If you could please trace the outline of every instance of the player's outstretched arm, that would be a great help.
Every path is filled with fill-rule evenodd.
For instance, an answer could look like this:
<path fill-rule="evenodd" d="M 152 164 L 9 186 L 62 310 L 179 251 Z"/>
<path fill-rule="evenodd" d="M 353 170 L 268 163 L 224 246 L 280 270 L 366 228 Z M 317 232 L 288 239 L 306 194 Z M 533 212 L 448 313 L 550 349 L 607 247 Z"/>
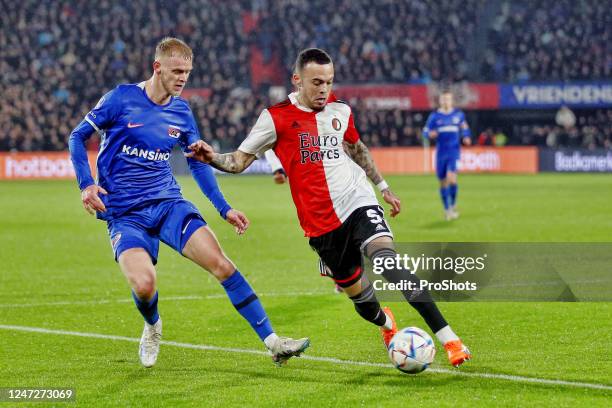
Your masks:
<path fill-rule="evenodd" d="M 84 209 L 92 215 L 97 211 L 101 212 L 105 212 L 106 208 L 98 194 L 108 194 L 106 190 L 100 186 L 96 185 L 90 170 L 85 142 L 91 137 L 95 130 L 88 121 L 83 120 L 72 132 L 69 138 L 69 147 L 71 159 L 77 176 L 77 180 L 81 193 L 81 198 Z"/>
<path fill-rule="evenodd" d="M 401 203 L 398 197 L 393 193 L 385 182 L 382 176 L 378 170 L 372 158 L 368 149 L 362 141 L 358 140 L 355 144 L 344 142 L 344 148 L 347 153 L 365 172 L 368 178 L 376 185 L 380 188 L 384 200 L 391 205 L 391 216 L 394 217 L 401 212 Z"/>
<path fill-rule="evenodd" d="M 222 154 L 216 153 L 212 147 L 202 140 L 200 140 L 188 146 L 191 152 L 185 154 L 185 156 L 209 164 L 213 167 L 219 170 L 231 173 L 240 173 L 246 169 L 255 159 L 255 155 L 246 153 L 239 150 L 229 153 Z"/>

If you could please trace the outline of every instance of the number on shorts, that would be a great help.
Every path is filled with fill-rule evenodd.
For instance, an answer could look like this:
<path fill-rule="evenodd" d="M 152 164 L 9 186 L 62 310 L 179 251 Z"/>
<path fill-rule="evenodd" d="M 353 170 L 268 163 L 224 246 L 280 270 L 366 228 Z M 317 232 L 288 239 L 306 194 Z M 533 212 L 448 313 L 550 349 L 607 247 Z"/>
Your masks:
<path fill-rule="evenodd" d="M 377 210 L 373 209 L 369 209 L 368 211 L 367 209 L 366 215 L 370 218 L 370 222 L 374 224 L 381 224 L 383 221 L 383 219 Z"/>

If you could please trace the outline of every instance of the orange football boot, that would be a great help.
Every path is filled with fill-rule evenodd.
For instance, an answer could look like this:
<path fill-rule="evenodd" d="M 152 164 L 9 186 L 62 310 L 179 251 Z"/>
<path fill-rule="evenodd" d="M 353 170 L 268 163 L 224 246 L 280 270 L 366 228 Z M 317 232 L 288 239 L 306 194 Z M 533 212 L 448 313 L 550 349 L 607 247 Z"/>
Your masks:
<path fill-rule="evenodd" d="M 470 360 L 472 356 L 468 348 L 459 340 L 455 340 L 444 343 L 444 347 L 447 352 L 447 354 L 450 364 L 455 367 L 459 367 L 463 363 L 468 360 Z"/>
<path fill-rule="evenodd" d="M 380 327 L 381 332 L 383 339 L 384 345 L 388 348 L 392 338 L 397 332 L 397 327 L 396 322 L 394 316 L 389 307 L 385 307 L 382 309 L 386 315 L 392 320 L 392 329 L 387 329 L 383 326 Z"/>

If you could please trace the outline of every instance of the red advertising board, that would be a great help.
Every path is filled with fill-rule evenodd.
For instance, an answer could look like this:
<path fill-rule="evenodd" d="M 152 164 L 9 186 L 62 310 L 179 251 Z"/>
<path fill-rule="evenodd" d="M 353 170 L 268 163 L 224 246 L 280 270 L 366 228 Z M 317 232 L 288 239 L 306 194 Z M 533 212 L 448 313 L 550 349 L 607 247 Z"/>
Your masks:
<path fill-rule="evenodd" d="M 392 84 L 380 84 L 376 85 L 335 85 L 334 94 L 339 98 L 350 102 L 359 99 L 363 101 L 367 107 L 379 109 L 432 110 L 437 107 L 437 99 L 441 91 L 438 85 L 434 84 L 424 85 Z M 491 83 L 462 83 L 454 85 L 451 89 L 454 93 L 457 106 L 464 109 L 473 109 L 486 110 L 499 108 L 499 88 L 497 84 Z"/>
<path fill-rule="evenodd" d="M 72 163 L 68 152 L 33 152 L 23 153 L 0 153 L 0 180 L 23 179 L 72 179 L 76 177 Z M 96 152 L 88 152 L 89 160 L 93 173 L 96 159 Z"/>

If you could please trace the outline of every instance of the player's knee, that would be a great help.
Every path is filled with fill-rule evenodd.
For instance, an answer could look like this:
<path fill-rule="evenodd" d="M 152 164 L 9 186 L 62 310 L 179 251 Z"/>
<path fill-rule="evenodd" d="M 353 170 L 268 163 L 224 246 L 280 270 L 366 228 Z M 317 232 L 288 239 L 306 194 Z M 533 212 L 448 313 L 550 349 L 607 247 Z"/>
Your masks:
<path fill-rule="evenodd" d="M 156 283 L 155 274 L 148 271 L 143 273 L 139 274 L 131 279 L 133 289 L 137 296 L 141 299 L 149 299 L 155 294 L 156 288 Z"/>
<path fill-rule="evenodd" d="M 375 258 L 379 258 L 379 262 L 384 262 L 384 258 L 395 258 L 396 253 L 392 237 L 385 236 L 381 236 L 368 243 L 364 249 L 364 253 L 373 263 L 375 260 Z"/>
<path fill-rule="evenodd" d="M 234 273 L 236 269 L 232 262 L 224 256 L 221 255 L 216 257 L 212 261 L 209 268 L 210 272 L 221 282 L 225 281 L 227 279 Z"/>

